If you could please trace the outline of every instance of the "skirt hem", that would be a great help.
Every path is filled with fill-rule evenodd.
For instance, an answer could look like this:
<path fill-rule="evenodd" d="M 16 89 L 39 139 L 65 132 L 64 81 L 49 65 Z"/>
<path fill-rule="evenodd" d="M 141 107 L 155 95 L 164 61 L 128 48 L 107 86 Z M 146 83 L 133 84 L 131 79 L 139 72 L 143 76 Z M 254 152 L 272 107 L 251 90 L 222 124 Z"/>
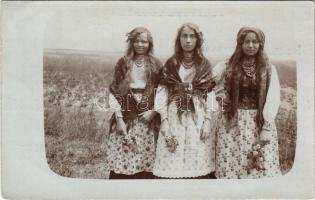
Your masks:
<path fill-rule="evenodd" d="M 214 169 L 212 169 L 201 171 L 196 172 L 196 171 L 180 173 L 176 172 L 173 172 L 171 175 L 170 172 L 166 172 L 155 170 L 153 170 L 153 174 L 158 177 L 167 178 L 192 178 L 202 176 L 204 176 L 212 172 L 214 172 Z"/>

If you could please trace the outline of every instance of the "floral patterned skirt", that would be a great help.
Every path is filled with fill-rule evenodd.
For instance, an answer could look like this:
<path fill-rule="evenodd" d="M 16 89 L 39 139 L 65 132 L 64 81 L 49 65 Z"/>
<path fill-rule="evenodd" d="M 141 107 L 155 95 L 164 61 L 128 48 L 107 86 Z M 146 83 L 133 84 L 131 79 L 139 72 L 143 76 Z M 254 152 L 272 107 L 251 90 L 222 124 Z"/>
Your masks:
<path fill-rule="evenodd" d="M 123 140 L 124 136 L 116 134 L 116 132 L 110 133 L 107 143 L 107 158 L 109 165 L 109 170 L 119 174 L 133 175 L 134 174 L 145 171 L 148 172 L 152 172 L 154 162 L 155 154 L 155 140 L 154 131 L 150 130 L 147 124 L 140 122 L 137 118 L 128 132 L 128 135 L 136 139 L 136 150 L 127 145 L 123 144 Z"/>
<path fill-rule="evenodd" d="M 217 129 L 216 154 L 216 178 L 253 178 L 272 177 L 281 175 L 279 160 L 278 139 L 276 127 L 274 122 L 265 123 L 263 128 L 264 134 L 269 134 L 270 144 L 268 144 L 262 148 L 262 154 L 264 158 L 263 164 L 266 170 L 262 170 L 250 169 L 248 172 L 248 160 L 247 156 L 252 150 L 252 146 L 259 140 L 259 134 L 257 126 L 254 120 L 256 116 L 257 110 L 248 110 L 238 109 L 238 117 L 237 126 L 232 127 L 229 131 L 225 128 L 223 118 L 219 119 L 218 122 L 220 123 Z"/>
<path fill-rule="evenodd" d="M 168 108 L 169 131 L 175 137 L 178 142 L 178 145 L 175 152 L 170 152 L 166 146 L 165 138 L 160 132 L 157 144 L 156 157 L 153 172 L 155 176 L 167 178 L 189 178 L 202 176 L 214 171 L 215 166 L 214 163 L 215 157 L 214 134 L 207 136 L 205 141 L 200 141 L 200 131 L 204 120 L 205 114 L 204 107 L 196 99 L 195 102 L 196 115 L 189 111 L 185 111 L 182 116 L 182 121 L 179 120 L 177 113 L 177 109 L 175 104 L 171 103 Z"/>

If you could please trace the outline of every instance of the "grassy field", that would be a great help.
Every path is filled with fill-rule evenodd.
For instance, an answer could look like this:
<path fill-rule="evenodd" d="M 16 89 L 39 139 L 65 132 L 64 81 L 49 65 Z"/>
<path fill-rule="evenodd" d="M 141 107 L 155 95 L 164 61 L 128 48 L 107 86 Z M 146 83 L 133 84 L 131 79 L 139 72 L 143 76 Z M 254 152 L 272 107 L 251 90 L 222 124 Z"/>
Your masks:
<path fill-rule="evenodd" d="M 112 80 L 114 64 L 122 53 L 103 54 L 100 52 L 87 52 L 68 50 L 45 50 L 44 55 L 44 93 L 45 135 L 46 155 L 49 166 L 53 171 L 62 176 L 82 178 L 108 178 L 108 171 L 106 167 L 106 153 L 105 144 L 108 134 L 108 123 L 111 113 L 100 110 L 95 104 L 95 97 L 102 95 Z M 281 170 L 285 173 L 291 169 L 294 161 L 296 141 L 296 67 L 294 61 L 284 60 L 272 62 L 276 65 L 280 80 L 281 88 L 281 105 L 276 120 L 279 139 Z"/>

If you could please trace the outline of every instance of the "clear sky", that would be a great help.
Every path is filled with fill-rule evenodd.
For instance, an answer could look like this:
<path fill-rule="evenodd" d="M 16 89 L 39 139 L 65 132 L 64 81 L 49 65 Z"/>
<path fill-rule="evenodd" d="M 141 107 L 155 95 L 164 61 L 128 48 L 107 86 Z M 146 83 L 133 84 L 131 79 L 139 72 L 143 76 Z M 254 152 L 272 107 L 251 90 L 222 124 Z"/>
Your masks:
<path fill-rule="evenodd" d="M 210 57 L 215 56 L 228 56 L 232 54 L 236 44 L 236 35 L 239 29 L 243 26 L 255 26 L 261 28 L 264 32 L 266 36 L 266 44 L 265 48 L 270 58 L 287 57 L 294 58 L 295 52 L 295 31 L 294 21 L 296 13 L 294 7 L 293 2 L 182 2 L 56 2 L 46 8 L 52 15 L 46 28 L 44 44 L 46 48 L 58 48 L 105 51 L 110 52 L 121 52 L 125 50 L 126 46 L 126 33 L 137 26 L 146 26 L 152 33 L 155 46 L 155 52 L 157 56 L 168 56 L 172 54 L 176 32 L 180 25 L 186 22 L 192 22 L 198 25 L 204 34 L 205 43 L 204 45 L 205 55 Z"/>

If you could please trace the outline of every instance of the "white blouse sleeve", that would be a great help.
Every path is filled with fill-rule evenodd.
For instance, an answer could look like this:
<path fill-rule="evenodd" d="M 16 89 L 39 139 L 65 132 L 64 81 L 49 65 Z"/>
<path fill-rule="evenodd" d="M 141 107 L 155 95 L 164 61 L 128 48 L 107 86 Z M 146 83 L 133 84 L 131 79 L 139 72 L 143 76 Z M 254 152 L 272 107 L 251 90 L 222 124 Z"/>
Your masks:
<path fill-rule="evenodd" d="M 109 93 L 109 107 L 114 113 L 115 111 L 116 118 L 122 117 L 121 107 L 119 103 L 112 93 Z"/>
<path fill-rule="evenodd" d="M 158 112 L 159 113 L 161 117 L 161 121 L 162 121 L 168 117 L 167 112 L 167 108 L 168 92 L 166 87 L 164 86 L 159 85 L 156 91 L 156 94 L 154 102 L 154 111 Z"/>
<path fill-rule="evenodd" d="M 222 61 L 220 62 L 214 66 L 212 71 L 213 77 L 213 78 L 217 85 L 220 82 L 222 82 L 224 72 L 227 66 L 227 61 Z"/>
<path fill-rule="evenodd" d="M 212 91 L 207 94 L 206 107 L 205 118 L 207 119 L 211 119 L 212 113 L 218 110 L 218 103 L 215 98 L 215 93 L 216 92 Z"/>
<path fill-rule="evenodd" d="M 223 62 L 219 62 L 213 69 L 213 78 L 215 82 L 216 86 L 215 84 L 214 91 L 217 97 L 222 97 L 224 94 L 224 74 L 227 67 L 227 61 L 221 61 Z"/>
<path fill-rule="evenodd" d="M 219 104 L 219 102 L 215 98 L 223 94 L 224 85 L 223 80 L 223 75 L 226 68 L 226 61 L 222 61 L 216 65 L 215 66 L 212 70 L 213 79 L 216 85 L 215 86 L 212 91 L 207 94 L 206 111 L 206 118 L 209 118 L 210 120 L 211 114 L 212 113 L 218 111 L 220 107 Z"/>
<path fill-rule="evenodd" d="M 280 85 L 276 68 L 272 65 L 271 68 L 271 78 L 269 87 L 266 99 L 266 101 L 263 112 L 264 119 L 270 122 L 273 122 L 275 119 L 276 115 L 277 115 L 281 100 L 280 99 Z"/>

